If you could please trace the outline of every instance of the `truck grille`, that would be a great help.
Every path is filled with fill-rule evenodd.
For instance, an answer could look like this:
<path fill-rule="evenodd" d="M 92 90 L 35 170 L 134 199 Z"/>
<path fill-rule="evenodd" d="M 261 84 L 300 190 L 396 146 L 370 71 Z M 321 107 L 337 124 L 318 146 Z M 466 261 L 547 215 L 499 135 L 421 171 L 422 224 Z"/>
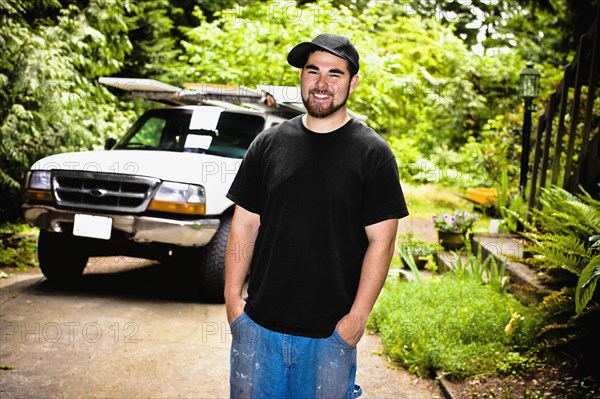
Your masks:
<path fill-rule="evenodd" d="M 159 179 L 129 175 L 93 172 L 54 170 L 52 176 L 53 189 L 58 205 L 72 208 L 127 212 L 143 212 L 146 208 L 160 182 Z"/>

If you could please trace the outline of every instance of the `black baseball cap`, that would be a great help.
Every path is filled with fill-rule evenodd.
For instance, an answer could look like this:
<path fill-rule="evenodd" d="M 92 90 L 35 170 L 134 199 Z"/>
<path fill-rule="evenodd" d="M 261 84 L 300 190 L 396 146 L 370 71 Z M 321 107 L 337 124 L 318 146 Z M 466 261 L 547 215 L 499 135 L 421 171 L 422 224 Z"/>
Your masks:
<path fill-rule="evenodd" d="M 308 58 L 309 54 L 315 51 L 325 51 L 344 59 L 348 60 L 350 72 L 355 75 L 359 70 L 359 55 L 356 49 L 349 39 L 340 35 L 330 34 L 320 34 L 310 42 L 304 42 L 297 45 L 292 49 L 288 55 L 287 60 L 289 64 L 300 69 L 304 67 Z"/>

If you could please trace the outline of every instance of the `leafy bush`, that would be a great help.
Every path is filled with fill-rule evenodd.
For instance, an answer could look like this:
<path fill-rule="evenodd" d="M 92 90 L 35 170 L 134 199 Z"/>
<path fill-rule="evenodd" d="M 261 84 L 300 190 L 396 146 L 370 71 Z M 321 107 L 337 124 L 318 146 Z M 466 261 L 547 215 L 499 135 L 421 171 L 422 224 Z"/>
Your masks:
<path fill-rule="evenodd" d="M 37 229 L 32 228 L 25 224 L 6 224 L 0 225 L 0 268 L 9 267 L 15 270 L 22 270 L 31 267 L 37 267 L 36 252 Z"/>
<path fill-rule="evenodd" d="M 487 112 L 486 98 L 474 89 L 470 81 L 481 60 L 461 40 L 456 38 L 449 27 L 444 26 L 437 20 L 399 14 L 393 3 L 375 2 L 358 15 L 353 14 L 351 9 L 345 6 L 333 7 L 329 1 L 307 2 L 297 7 L 293 3 L 281 8 L 269 3 L 254 2 L 216 13 L 217 19 L 209 23 L 198 9 L 194 14 L 201 21 L 200 25 L 185 32 L 187 39 L 182 42 L 185 50 L 182 56 L 184 74 L 188 79 L 211 83 L 233 83 L 253 86 L 257 84 L 298 85 L 297 72 L 285 63 L 285 55 L 298 42 L 310 40 L 319 33 L 332 31 L 350 37 L 359 50 L 361 57 L 360 84 L 348 103 L 352 109 L 367 116 L 369 125 L 382 134 L 402 138 L 403 134 L 411 138 L 419 152 L 424 154 L 443 143 L 458 149 L 472 130 L 473 118 Z M 408 165 L 414 163 L 418 154 L 409 149 Z M 403 154 L 399 161 L 406 161 Z"/>
<path fill-rule="evenodd" d="M 388 282 L 369 319 L 368 327 L 379 331 L 386 351 L 390 357 L 418 375 L 427 375 L 435 369 L 456 377 L 467 377 L 482 373 L 492 373 L 502 364 L 509 362 L 515 351 L 523 350 L 531 345 L 541 322 L 540 317 L 510 296 L 500 294 L 473 279 L 459 277 L 451 272 L 435 279 L 427 279 L 420 282 Z"/>
<path fill-rule="evenodd" d="M 131 44 L 127 38 L 125 18 L 125 2 L 112 3 L 108 0 L 97 0 L 80 9 L 75 3 L 63 7 L 56 1 L 24 2 L 6 1 L 7 8 L 0 18 L 0 150 L 0 221 L 13 219 L 19 215 L 23 180 L 26 172 L 33 162 L 42 157 L 55 153 L 101 147 L 109 131 L 124 131 L 132 116 L 116 112 L 116 99 L 104 88 L 95 83 L 95 77 L 117 73 L 131 49 Z"/>

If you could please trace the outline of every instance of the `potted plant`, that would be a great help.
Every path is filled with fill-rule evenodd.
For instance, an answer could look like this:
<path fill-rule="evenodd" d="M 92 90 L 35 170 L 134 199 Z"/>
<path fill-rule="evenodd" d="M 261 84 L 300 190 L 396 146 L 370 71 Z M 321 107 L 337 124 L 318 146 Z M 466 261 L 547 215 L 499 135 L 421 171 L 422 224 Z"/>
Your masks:
<path fill-rule="evenodd" d="M 457 250 L 464 247 L 467 233 L 473 226 L 477 219 L 477 215 L 467 212 L 454 211 L 454 214 L 447 213 L 443 214 L 437 214 L 433 216 L 433 222 L 438 234 L 438 239 L 442 247 L 447 250 Z"/>
<path fill-rule="evenodd" d="M 436 251 L 436 245 L 426 241 L 414 238 L 413 233 L 407 233 L 405 234 L 399 234 L 399 240 L 397 243 L 397 250 L 400 255 L 403 262 L 406 266 L 409 266 L 405 257 L 407 256 L 412 257 L 414 263 L 418 269 L 424 269 L 428 263 L 433 263 L 433 256 Z"/>

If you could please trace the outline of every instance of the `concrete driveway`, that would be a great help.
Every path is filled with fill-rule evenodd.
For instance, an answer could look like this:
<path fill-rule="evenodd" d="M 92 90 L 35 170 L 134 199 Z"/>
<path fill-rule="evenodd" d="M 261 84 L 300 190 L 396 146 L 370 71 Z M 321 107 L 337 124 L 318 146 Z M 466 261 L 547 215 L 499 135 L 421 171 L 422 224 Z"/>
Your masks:
<path fill-rule="evenodd" d="M 184 270 L 133 258 L 92 258 L 77 289 L 59 289 L 49 286 L 39 270 L 18 273 L 0 281 L 0 393 L 1 399 L 22 398 L 228 398 L 229 348 L 231 338 L 223 305 L 196 303 L 190 295 L 192 281 L 186 281 Z M 378 336 L 367 334 L 359 344 L 359 368 L 357 382 L 363 386 L 365 398 L 442 398 L 441 392 L 435 383 L 392 369 L 382 354 Z"/>

